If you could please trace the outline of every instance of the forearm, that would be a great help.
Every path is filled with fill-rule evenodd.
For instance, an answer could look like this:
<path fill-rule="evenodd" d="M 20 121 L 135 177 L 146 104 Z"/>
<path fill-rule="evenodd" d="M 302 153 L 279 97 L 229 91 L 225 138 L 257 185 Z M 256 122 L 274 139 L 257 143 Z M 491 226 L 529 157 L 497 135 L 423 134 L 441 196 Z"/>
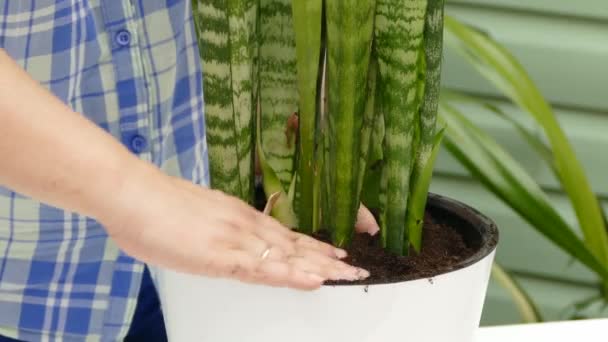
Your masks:
<path fill-rule="evenodd" d="M 137 172 L 152 173 L 149 167 L 132 155 L 119 143 L 108 134 L 81 115 L 73 111 L 27 75 L 1 48 L 0 50 L 0 184 L 49 204 L 98 218 L 113 210 L 117 203 L 115 194 L 121 193 L 126 183 L 137 177 Z"/>

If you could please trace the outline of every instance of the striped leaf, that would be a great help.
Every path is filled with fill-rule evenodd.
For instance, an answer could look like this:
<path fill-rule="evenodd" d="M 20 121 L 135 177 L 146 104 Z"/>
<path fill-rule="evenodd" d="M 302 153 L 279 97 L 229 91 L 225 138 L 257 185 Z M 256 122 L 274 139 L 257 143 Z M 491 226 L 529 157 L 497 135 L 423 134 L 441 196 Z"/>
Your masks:
<path fill-rule="evenodd" d="M 209 150 L 211 186 L 249 202 L 253 199 L 253 160 L 252 156 L 253 138 L 253 125 L 252 114 L 254 110 L 253 96 L 254 74 L 253 63 L 256 50 L 255 36 L 257 9 L 257 2 L 253 0 L 193 0 L 194 17 L 203 65 L 203 76 L 205 92 L 207 135 Z"/>
<path fill-rule="evenodd" d="M 386 208 L 380 214 L 380 224 L 382 228 L 383 240 L 387 242 L 387 250 L 397 254 L 403 254 L 404 250 L 406 214 L 410 189 L 410 179 L 415 159 L 418 112 L 421 106 L 424 81 L 420 79 L 421 69 L 424 65 L 423 43 L 427 2 L 423 0 L 378 0 L 375 31 L 376 41 L 376 53 L 378 57 L 383 93 L 381 97 L 384 114 L 385 131 L 384 148 L 384 162 L 381 189 L 386 194 Z"/>
<path fill-rule="evenodd" d="M 419 141 L 416 152 L 416 159 L 410 182 L 411 191 L 406 220 L 406 239 L 410 241 L 404 245 L 405 254 L 410 245 L 419 253 L 422 245 L 422 231 L 428 191 L 433 170 L 434 163 L 443 133 L 436 134 L 436 126 L 438 105 L 441 88 L 441 78 L 443 47 L 444 0 L 428 0 L 426 13 L 423 45 L 424 61 L 424 95 L 419 115 Z"/>
<path fill-rule="evenodd" d="M 382 177 L 382 170 L 384 154 L 383 153 L 384 129 L 384 117 L 382 109 L 381 93 L 382 95 L 381 83 L 377 78 L 376 83 L 375 108 L 375 118 L 370 139 L 370 144 L 369 148 L 367 165 L 364 177 L 361 195 L 361 200 L 365 206 L 374 212 L 378 213 L 382 212 L 385 205 L 381 200 L 385 200 L 385 196 L 381 196 L 380 187 L 380 181 Z M 387 235 L 381 234 L 382 238 Z"/>
<path fill-rule="evenodd" d="M 377 66 L 377 60 L 372 59 L 368 72 L 367 97 L 361 132 L 360 154 L 359 167 L 359 177 L 357 194 L 361 193 L 370 157 L 370 150 L 373 150 L 372 146 L 372 136 L 380 112 L 376 110 L 375 98 L 377 90 L 376 83 L 378 71 Z"/>
<path fill-rule="evenodd" d="M 424 223 L 424 217 L 428 195 L 428 193 L 432 178 L 436 159 L 439 153 L 445 130 L 441 129 L 434 137 L 434 139 L 431 143 L 431 151 L 426 159 L 424 163 L 424 168 L 420 170 L 416 170 L 415 180 L 411 185 L 411 189 L 410 200 L 408 204 L 407 212 L 406 229 L 410 243 L 416 252 L 420 252 L 422 245 L 422 231 Z M 409 249 L 409 245 L 405 243 L 404 248 Z M 403 253 L 407 253 L 406 249 Z"/>
<path fill-rule="evenodd" d="M 205 96 L 207 140 L 209 145 L 209 153 L 211 186 L 232 195 L 238 196 L 242 195 L 240 183 L 239 160 L 236 146 L 235 127 L 232 104 L 232 86 L 231 82 L 228 13 L 227 4 L 223 1 L 215 1 L 193 0 L 194 23 L 195 22 L 200 46 L 206 46 L 200 50 L 203 65 Z"/>
<path fill-rule="evenodd" d="M 371 51 L 375 11 L 375 0 L 335 0 L 326 2 L 328 105 L 329 160 L 326 164 L 329 169 L 331 198 L 330 199 L 330 218 L 333 242 L 338 246 L 348 245 L 352 241 L 356 216 L 360 205 L 358 190 L 359 179 L 360 137 L 368 94 L 367 87 L 367 80 Z"/>
<path fill-rule="evenodd" d="M 293 26 L 291 0 L 260 0 L 259 23 L 259 76 L 261 111 L 261 138 L 266 154 L 266 160 L 268 164 L 274 171 L 281 182 L 285 191 L 289 188 L 292 178 L 294 169 L 294 154 L 296 146 L 297 128 L 294 119 L 298 110 L 298 98 L 295 35 Z"/>
<path fill-rule="evenodd" d="M 295 29 L 299 102 L 299 130 L 298 173 L 296 193 L 296 210 L 298 214 L 301 231 L 311 233 L 313 229 L 314 221 L 315 166 L 316 162 L 315 149 L 315 141 L 318 117 L 318 85 L 320 74 L 322 20 L 323 0 L 292 0 L 293 21 Z"/>
<path fill-rule="evenodd" d="M 231 68 L 233 99 L 233 106 L 237 147 L 242 198 L 246 199 L 251 202 L 253 195 L 254 174 L 253 169 L 254 164 L 253 153 L 253 140 L 254 124 L 253 115 L 256 107 L 254 103 L 253 88 L 255 81 L 253 64 L 255 56 L 257 43 L 256 38 L 257 0 L 226 0 L 229 4 L 230 41 L 231 57 Z"/>

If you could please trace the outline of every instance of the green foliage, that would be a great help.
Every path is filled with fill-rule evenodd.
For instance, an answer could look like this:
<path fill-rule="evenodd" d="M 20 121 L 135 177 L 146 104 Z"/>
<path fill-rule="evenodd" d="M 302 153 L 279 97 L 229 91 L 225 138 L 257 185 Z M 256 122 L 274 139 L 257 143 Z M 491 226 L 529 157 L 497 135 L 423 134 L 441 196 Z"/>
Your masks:
<path fill-rule="evenodd" d="M 257 3 L 253 0 L 232 0 L 226 1 L 204 0 L 193 0 L 193 11 L 197 34 L 201 46 L 206 47 L 200 50 L 205 76 L 203 80 L 205 90 L 207 137 L 210 166 L 211 186 L 251 203 L 253 199 L 253 115 L 255 108 L 253 97 L 255 80 L 254 61 L 256 50 L 256 23 Z"/>
<path fill-rule="evenodd" d="M 598 200 L 573 149 L 550 106 L 517 60 L 503 47 L 486 35 L 451 18 L 445 17 L 446 42 L 469 61 L 472 66 L 506 96 L 526 112 L 542 128 L 548 143 L 543 142 L 506 114 L 491 105 L 485 105 L 489 111 L 505 118 L 551 168 L 571 202 L 578 219 L 578 226 L 582 229 L 583 239 L 575 233 L 575 229 L 564 221 L 537 183 L 523 169 L 498 143 L 468 120 L 449 103 L 454 97 L 453 93 L 443 97 L 440 116 L 447 121 L 448 127 L 445 146 L 467 169 L 491 191 L 517 212 L 538 231 L 574 258 L 595 272 L 604 285 L 604 294 L 608 284 L 608 235 L 606 221 Z"/>
<path fill-rule="evenodd" d="M 318 161 L 315 148 L 317 135 L 319 107 L 318 103 L 320 92 L 319 86 L 321 53 L 322 49 L 322 22 L 323 0 L 292 0 L 292 6 L 295 30 L 297 58 L 297 69 L 299 97 L 299 136 L 297 188 L 295 210 L 299 215 L 300 231 L 311 233 L 317 219 L 312 216 L 316 212 L 314 199 L 315 193 L 315 173 Z"/>
<path fill-rule="evenodd" d="M 257 132 L 256 151 L 258 158 L 262 175 L 264 180 L 263 185 L 264 191 L 268 197 L 275 196 L 274 202 L 268 207 L 271 215 L 288 227 L 293 228 L 299 227 L 298 220 L 293 209 L 293 186 L 289 187 L 290 191 L 286 192 L 282 183 L 279 177 L 270 164 L 263 147 L 261 130 L 262 126 L 261 122 L 262 116 L 257 114 Z M 295 184 L 293 180 L 290 183 Z"/>
<path fill-rule="evenodd" d="M 266 194 L 274 202 L 271 214 L 289 226 L 310 234 L 323 224 L 332 231 L 334 243 L 341 246 L 348 244 L 354 232 L 354 222 L 360 200 L 379 213 L 382 241 L 389 251 L 401 254 L 422 248 L 422 220 L 436 155 L 442 143 L 476 178 L 551 241 L 597 274 L 604 283 L 604 293 L 608 298 L 608 230 L 605 215 L 573 150 L 550 107 L 524 70 L 511 54 L 489 37 L 443 14 L 444 0 L 193 0 L 194 19 L 203 62 L 207 128 L 212 186 L 251 202 L 254 181 L 253 156 L 257 153 Z M 506 151 L 451 104 L 454 93 L 439 100 L 444 33 L 446 42 L 467 59 L 476 70 L 531 116 L 543 130 L 547 144 L 495 107 L 486 104 L 486 109 L 506 119 L 552 169 L 571 201 L 583 234 L 581 239 L 552 205 L 540 187 Z M 518 284 L 496 265 L 493 272 L 495 278 L 509 290 L 527 321 L 539 320 L 540 316 Z M 447 129 L 439 131 L 436 126 L 438 109 Z"/>
<path fill-rule="evenodd" d="M 257 155 L 266 195 L 273 198 L 274 208 L 270 213 L 284 223 L 310 234 L 322 226 L 330 230 L 334 245 L 344 246 L 349 244 L 354 234 L 354 225 L 362 198 L 378 204 L 374 209 L 379 213 L 383 241 L 388 250 L 398 254 L 421 248 L 423 218 L 434 163 L 444 132 L 435 128 L 441 79 L 441 60 L 443 45 L 443 0 L 193 0 L 194 17 L 203 61 L 208 123 L 212 186 L 249 201 L 255 177 L 252 171 L 253 152 Z M 375 192 L 369 180 L 374 174 L 382 186 Z"/>
<path fill-rule="evenodd" d="M 425 21 L 427 6 L 427 1 L 413 0 L 408 1 L 396 0 L 378 0 L 375 31 L 375 49 L 379 64 L 380 79 L 382 84 L 382 92 L 378 100 L 382 101 L 382 107 L 385 125 L 383 170 L 381 178 L 382 206 L 380 217 L 381 232 L 388 250 L 397 254 L 402 254 L 408 250 L 409 238 L 406 233 L 406 222 L 408 202 L 411 189 L 410 182 L 420 138 L 419 126 L 420 120 L 420 112 L 424 98 L 426 63 L 424 44 Z M 425 132 L 425 136 L 434 134 L 432 132 Z"/>
<path fill-rule="evenodd" d="M 439 112 L 442 119 L 446 121 L 447 131 L 445 145 L 452 155 L 462 163 L 471 173 L 478 180 L 529 222 L 542 234 L 559 246 L 565 251 L 604 277 L 608 276 L 608 269 L 595 257 L 554 208 L 546 195 L 532 177 L 492 138 L 476 126 L 454 107 L 446 103 L 441 103 Z"/>
<path fill-rule="evenodd" d="M 329 190 L 331 194 L 329 201 L 330 216 L 328 221 L 332 230 L 332 239 L 337 246 L 342 247 L 349 244 L 353 237 L 355 221 L 360 204 L 358 190 L 362 127 L 368 101 L 368 80 L 376 0 L 336 0 L 326 2 L 327 51 L 328 119 L 327 133 L 329 138 L 329 158 L 325 162 L 329 175 Z"/>
<path fill-rule="evenodd" d="M 286 192 L 293 177 L 297 130 L 287 123 L 298 110 L 299 103 L 295 33 L 292 12 L 291 0 L 260 0 L 260 7 L 258 20 L 259 54 L 258 58 L 260 121 L 261 128 L 260 133 L 263 146 L 273 146 L 266 154 L 266 159 L 269 165 L 276 173 Z"/>
<path fill-rule="evenodd" d="M 544 321 L 537 307 L 529 296 L 521 286 L 518 281 L 514 278 L 497 263 L 494 263 L 492 270 L 492 277 L 508 292 L 517 308 L 523 323 L 538 323 Z"/>
<path fill-rule="evenodd" d="M 410 183 L 412 188 L 411 197 L 408 203 L 406 222 L 406 232 L 410 243 L 416 252 L 420 252 L 422 245 L 422 232 L 424 220 L 425 205 L 434 167 L 434 163 L 440 148 L 443 136 L 443 130 L 436 134 L 437 113 L 441 87 L 441 80 L 443 49 L 444 13 L 444 0 L 428 1 L 426 13 L 423 43 L 424 63 L 424 89 L 417 127 L 418 146 L 415 152 L 414 166 Z"/>

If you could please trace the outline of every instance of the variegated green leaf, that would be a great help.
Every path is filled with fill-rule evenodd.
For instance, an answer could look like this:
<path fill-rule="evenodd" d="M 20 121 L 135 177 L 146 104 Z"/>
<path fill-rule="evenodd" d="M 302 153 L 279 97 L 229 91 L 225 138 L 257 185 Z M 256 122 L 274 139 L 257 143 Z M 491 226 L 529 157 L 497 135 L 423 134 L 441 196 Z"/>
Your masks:
<path fill-rule="evenodd" d="M 410 244 L 419 253 L 422 245 L 422 233 L 424 213 L 426 207 L 427 195 L 433 170 L 436 155 L 442 140 L 443 132 L 436 134 L 437 113 L 441 86 L 441 77 L 443 50 L 443 34 L 444 0 L 428 0 L 426 13 L 423 46 L 424 62 L 423 77 L 419 77 L 424 80 L 424 92 L 422 105 L 420 109 L 419 128 L 418 134 L 419 140 L 415 153 L 416 158 L 412 175 L 410 181 L 410 187 L 411 191 L 406 220 L 406 240 L 404 244 L 404 253 L 408 252 Z"/>
<path fill-rule="evenodd" d="M 402 255 L 404 251 L 406 214 L 410 189 L 410 179 L 416 156 L 418 116 L 423 98 L 424 80 L 420 78 L 425 74 L 425 59 L 423 45 L 427 0 L 378 0 L 375 28 L 375 44 L 383 92 L 381 98 L 384 115 L 385 130 L 384 147 L 384 162 L 381 189 L 386 195 L 386 208 L 380 214 L 380 224 L 382 228 L 383 240 L 387 242 L 388 251 Z"/>
<path fill-rule="evenodd" d="M 296 205 L 301 231 L 311 233 L 314 226 L 314 200 L 315 188 L 315 173 L 317 160 L 315 148 L 315 144 L 318 116 L 318 84 L 320 77 L 319 68 L 321 57 L 321 45 L 323 0 L 292 0 L 292 7 L 296 41 L 297 65 L 299 100 L 299 128 L 298 173 L 296 193 Z"/>
<path fill-rule="evenodd" d="M 261 136 L 268 164 L 276 173 L 286 192 L 291 182 L 294 169 L 294 154 L 296 147 L 297 129 L 298 95 L 295 37 L 291 0 L 260 0 L 259 23 L 259 75 L 261 110 Z"/>
<path fill-rule="evenodd" d="M 253 160 L 252 156 L 253 138 L 253 119 L 254 106 L 253 99 L 254 71 L 253 64 L 256 51 L 255 37 L 257 10 L 257 0 L 193 0 L 193 10 L 203 66 L 203 75 L 205 94 L 207 139 L 209 150 L 211 186 L 247 201 L 253 201 Z"/>
<path fill-rule="evenodd" d="M 329 157 L 327 164 L 330 176 L 330 219 L 334 244 L 341 247 L 349 244 L 354 236 L 354 226 L 360 204 L 358 191 L 359 187 L 359 166 L 361 147 L 361 132 L 368 95 L 368 84 L 367 80 L 370 61 L 375 11 L 375 0 L 336 0 L 326 2 L 327 50 L 328 112 Z"/>

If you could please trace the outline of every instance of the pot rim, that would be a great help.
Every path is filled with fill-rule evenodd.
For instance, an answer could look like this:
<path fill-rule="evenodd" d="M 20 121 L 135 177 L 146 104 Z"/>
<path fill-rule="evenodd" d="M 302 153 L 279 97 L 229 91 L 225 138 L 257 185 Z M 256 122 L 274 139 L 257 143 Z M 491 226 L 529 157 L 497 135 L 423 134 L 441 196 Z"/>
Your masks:
<path fill-rule="evenodd" d="M 454 265 L 438 267 L 432 276 L 406 280 L 369 284 L 339 284 L 323 285 L 323 287 L 330 287 L 334 288 L 345 287 L 371 287 L 412 282 L 436 277 L 460 270 L 464 269 L 479 262 L 496 250 L 499 239 L 499 231 L 495 222 L 474 208 L 457 200 L 441 195 L 429 192 L 428 196 L 427 209 L 436 219 L 438 213 L 447 213 L 449 218 L 442 221 L 461 221 L 460 223 L 469 226 L 469 230 L 476 230 L 480 237 L 479 245 L 475 253 Z M 454 228 L 458 228 L 455 223 L 449 223 Z M 462 230 L 459 234 L 463 235 Z"/>
<path fill-rule="evenodd" d="M 451 212 L 467 223 L 471 226 L 479 231 L 481 238 L 480 246 L 474 254 L 458 263 L 453 270 L 464 268 L 476 263 L 483 259 L 494 251 L 497 247 L 499 239 L 499 231 L 495 222 L 474 208 L 459 201 L 439 194 L 429 193 L 429 209 L 431 212 L 441 210 Z"/>

